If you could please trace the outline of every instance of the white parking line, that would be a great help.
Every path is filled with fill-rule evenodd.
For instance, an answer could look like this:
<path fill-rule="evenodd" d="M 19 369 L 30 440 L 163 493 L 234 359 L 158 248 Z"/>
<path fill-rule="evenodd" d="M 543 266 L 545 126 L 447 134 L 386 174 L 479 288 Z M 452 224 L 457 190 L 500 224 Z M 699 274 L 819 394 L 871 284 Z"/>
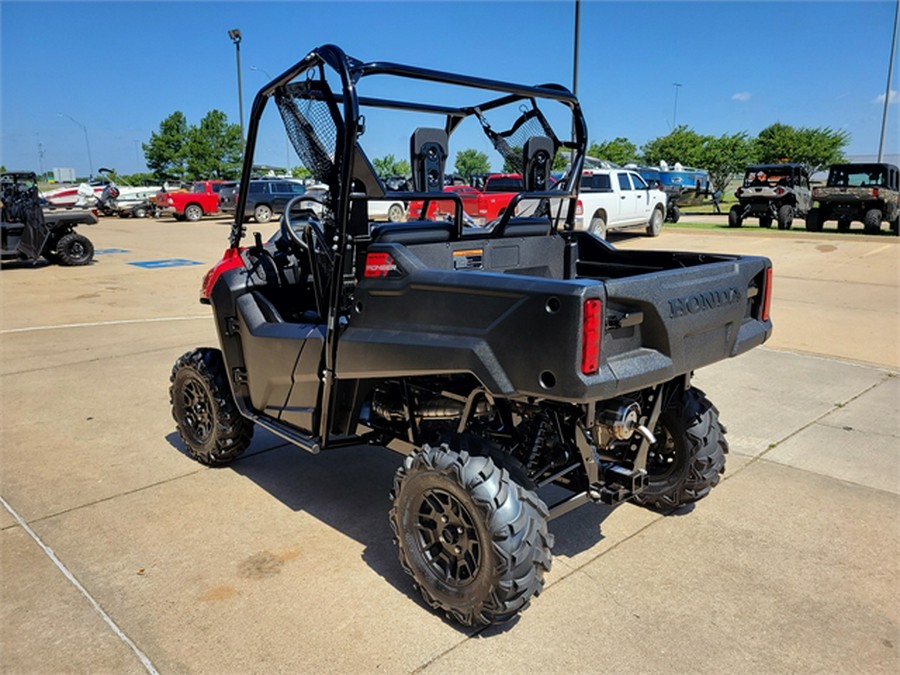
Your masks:
<path fill-rule="evenodd" d="M 210 320 L 210 314 L 205 315 L 172 317 L 166 317 L 143 319 L 120 320 L 100 322 L 80 323 L 67 324 L 48 326 L 40 326 L 8 329 L 0 330 L 0 335 L 41 331 L 91 327 L 137 324 L 178 321 L 199 320 L 197 319 Z"/>
<path fill-rule="evenodd" d="M 37 535 L 24 520 L 1 496 L 0 502 L 24 530 L 35 542 L 62 573 L 88 601 L 93 608 L 108 625 L 112 630 L 134 653 L 150 675 L 158 675 L 158 672 L 150 660 L 137 646 L 118 626 L 59 559 L 51 548 L 44 544 Z"/>

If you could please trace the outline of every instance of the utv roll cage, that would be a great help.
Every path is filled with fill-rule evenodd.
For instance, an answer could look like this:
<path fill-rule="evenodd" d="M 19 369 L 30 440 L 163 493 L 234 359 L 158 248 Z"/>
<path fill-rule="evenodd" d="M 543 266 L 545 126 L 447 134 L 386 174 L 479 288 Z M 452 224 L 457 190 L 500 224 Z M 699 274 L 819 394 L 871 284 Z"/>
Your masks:
<path fill-rule="evenodd" d="M 548 190 L 541 159 L 547 153 L 549 162 L 561 147 L 571 151 L 569 176 L 581 173 L 586 141 L 586 124 L 577 98 L 564 87 L 554 84 L 527 86 L 386 62 L 364 63 L 345 54 L 339 47 L 328 44 L 311 51 L 305 58 L 264 86 L 257 94 L 252 105 L 242 172 L 242 184 L 252 174 L 253 158 L 261 118 L 270 98 L 275 98 L 293 148 L 316 180 L 329 186 L 330 209 L 341 240 L 367 234 L 367 220 L 353 207 L 370 199 L 434 199 L 436 194 L 457 204 L 455 226 L 462 228 L 461 199 L 443 191 L 443 165 L 447 157 L 447 141 L 462 120 L 476 115 L 489 139 L 502 155 L 525 174 L 525 192 L 528 197 L 575 197 L 577 181 L 568 181 L 566 190 Z M 413 191 L 399 194 L 388 189 L 375 172 L 357 140 L 365 132 L 365 119 L 359 110 L 366 107 L 417 113 L 431 113 L 445 117 L 443 129 L 418 129 L 412 140 L 412 148 Z M 356 89 L 362 80 L 378 74 L 459 86 L 501 94 L 478 105 L 458 107 L 359 96 Z M 556 101 L 570 108 L 572 116 L 572 140 L 559 141 L 537 105 L 538 100 Z M 488 111 L 522 101 L 523 112 L 511 129 L 499 133 L 491 129 L 484 114 Z M 231 247 L 237 247 L 245 232 L 241 218 L 236 216 L 231 232 Z M 333 92 L 326 79 L 326 66 L 339 76 L 341 92 Z M 240 189 L 236 214 L 243 214 L 248 190 Z M 575 202 L 570 198 L 567 227 L 573 227 Z M 341 269 L 342 247 L 338 247 L 335 269 Z"/>

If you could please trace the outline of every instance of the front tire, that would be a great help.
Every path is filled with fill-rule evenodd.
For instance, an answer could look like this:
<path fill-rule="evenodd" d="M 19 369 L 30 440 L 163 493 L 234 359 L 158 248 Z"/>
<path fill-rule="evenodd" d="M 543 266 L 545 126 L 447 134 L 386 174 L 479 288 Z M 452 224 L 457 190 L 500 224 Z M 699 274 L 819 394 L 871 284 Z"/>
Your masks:
<path fill-rule="evenodd" d="M 647 226 L 646 230 L 647 236 L 656 237 L 660 235 L 665 215 L 662 208 L 654 208 L 653 212 Z"/>
<path fill-rule="evenodd" d="M 85 236 L 74 232 L 70 232 L 59 239 L 56 246 L 56 256 L 60 264 L 66 266 L 84 266 L 90 264 L 94 255 L 94 248 L 92 242 Z"/>
<path fill-rule="evenodd" d="M 728 451 L 725 431 L 718 419 L 718 412 L 700 389 L 690 388 L 670 400 L 661 414 L 654 433 L 657 441 L 650 449 L 647 465 L 647 488 L 635 497 L 635 503 L 657 509 L 671 509 L 695 502 L 709 494 L 710 490 L 717 485 L 725 468 L 725 455 Z"/>
<path fill-rule="evenodd" d="M 738 205 L 733 205 L 729 211 L 728 216 L 728 226 L 734 228 L 741 227 L 742 223 L 742 219 L 741 215 L 742 211 L 741 207 Z"/>
<path fill-rule="evenodd" d="M 529 605 L 531 598 L 542 591 L 544 573 L 550 570 L 552 538 L 547 529 L 547 508 L 534 492 L 524 488 L 490 458 L 452 450 L 445 444 L 439 447 L 426 447 L 408 456 L 395 476 L 390 521 L 397 540 L 401 565 L 414 580 L 427 604 L 465 626 L 484 626 L 508 621 Z"/>
<path fill-rule="evenodd" d="M 178 433 L 191 456 L 201 463 L 212 466 L 225 464 L 232 461 L 245 451 L 252 439 L 253 424 L 239 413 L 228 384 L 226 369 L 220 350 L 207 348 L 200 348 L 181 356 L 173 367 L 170 379 L 170 402 Z"/>

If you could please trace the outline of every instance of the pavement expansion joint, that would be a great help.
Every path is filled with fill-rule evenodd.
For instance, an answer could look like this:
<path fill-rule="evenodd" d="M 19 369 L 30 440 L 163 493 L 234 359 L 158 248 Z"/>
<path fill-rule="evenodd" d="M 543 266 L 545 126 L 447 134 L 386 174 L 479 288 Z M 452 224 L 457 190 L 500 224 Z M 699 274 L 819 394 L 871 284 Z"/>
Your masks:
<path fill-rule="evenodd" d="M 98 602 L 85 588 L 62 562 L 51 548 L 47 546 L 25 521 L 1 496 L 0 502 L 21 527 L 66 578 L 83 596 L 95 611 L 111 629 L 114 633 L 135 655 L 149 674 L 158 675 L 158 672 L 146 654 L 135 644 L 103 609 Z"/>

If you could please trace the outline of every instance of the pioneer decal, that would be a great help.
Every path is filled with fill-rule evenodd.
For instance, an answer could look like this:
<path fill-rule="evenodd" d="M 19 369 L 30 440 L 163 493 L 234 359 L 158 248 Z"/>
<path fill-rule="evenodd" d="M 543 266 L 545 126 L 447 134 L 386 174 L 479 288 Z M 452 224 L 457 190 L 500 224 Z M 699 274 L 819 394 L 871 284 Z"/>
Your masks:
<path fill-rule="evenodd" d="M 690 314 L 694 314 L 738 303 L 743 299 L 739 288 L 731 287 L 711 291 L 707 291 L 669 300 L 670 318 L 675 318 Z"/>

